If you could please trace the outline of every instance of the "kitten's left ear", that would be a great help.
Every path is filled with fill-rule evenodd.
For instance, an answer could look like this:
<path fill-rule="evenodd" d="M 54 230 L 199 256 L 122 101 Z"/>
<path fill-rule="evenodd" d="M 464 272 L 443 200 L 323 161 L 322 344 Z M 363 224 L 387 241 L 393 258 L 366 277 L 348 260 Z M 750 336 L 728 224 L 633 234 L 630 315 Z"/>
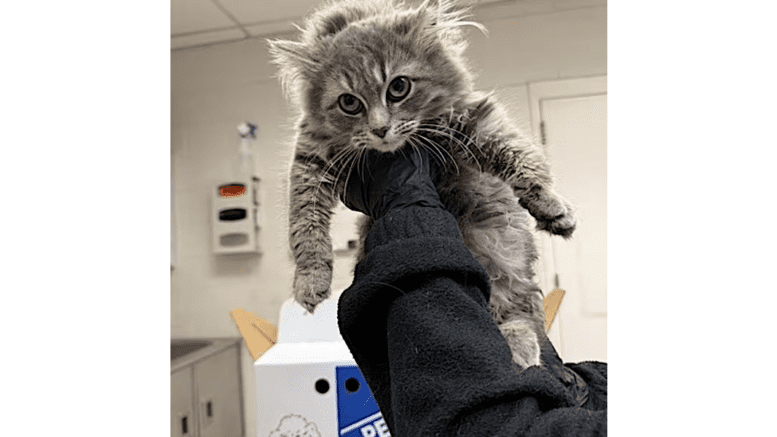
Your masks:
<path fill-rule="evenodd" d="M 270 47 L 270 52 L 274 59 L 274 62 L 278 64 L 283 68 L 291 67 L 293 68 L 314 70 L 320 66 L 320 62 L 315 57 L 308 49 L 306 45 L 300 42 L 284 40 L 267 40 Z"/>
<path fill-rule="evenodd" d="M 269 48 L 274 63 L 279 66 L 279 76 L 284 91 L 287 95 L 291 95 L 297 89 L 298 85 L 297 79 L 300 77 L 310 76 L 320 69 L 321 62 L 310 51 L 308 46 L 300 42 L 284 40 L 268 40 Z"/>

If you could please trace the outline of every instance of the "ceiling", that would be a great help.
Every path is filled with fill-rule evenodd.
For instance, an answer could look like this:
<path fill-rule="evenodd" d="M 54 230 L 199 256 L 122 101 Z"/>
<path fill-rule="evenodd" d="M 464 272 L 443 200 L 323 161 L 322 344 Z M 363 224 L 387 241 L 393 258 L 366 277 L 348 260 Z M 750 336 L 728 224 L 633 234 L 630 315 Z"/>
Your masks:
<path fill-rule="evenodd" d="M 227 42 L 285 32 L 294 31 L 293 22 L 297 22 L 322 0 L 171 0 L 171 50 Z M 471 0 L 471 3 L 495 3 L 503 0 Z"/>

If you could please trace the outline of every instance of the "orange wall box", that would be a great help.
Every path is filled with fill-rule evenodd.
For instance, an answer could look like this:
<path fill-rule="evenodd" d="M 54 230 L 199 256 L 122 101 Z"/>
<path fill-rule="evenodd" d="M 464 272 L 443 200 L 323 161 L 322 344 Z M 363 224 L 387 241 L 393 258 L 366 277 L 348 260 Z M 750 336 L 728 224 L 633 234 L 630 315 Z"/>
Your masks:
<path fill-rule="evenodd" d="M 212 192 L 212 206 L 211 210 L 212 232 L 212 243 L 214 254 L 260 253 L 258 241 L 259 222 L 258 177 L 247 177 L 215 186 Z"/>
<path fill-rule="evenodd" d="M 213 253 L 220 254 L 259 253 L 258 234 L 260 227 L 259 178 L 254 175 L 254 161 L 252 149 L 252 144 L 256 139 L 256 132 L 258 125 L 247 121 L 238 126 L 238 133 L 240 138 L 237 157 L 233 174 L 233 179 L 214 187 L 211 194 L 212 206 L 211 210 L 212 234 Z"/>

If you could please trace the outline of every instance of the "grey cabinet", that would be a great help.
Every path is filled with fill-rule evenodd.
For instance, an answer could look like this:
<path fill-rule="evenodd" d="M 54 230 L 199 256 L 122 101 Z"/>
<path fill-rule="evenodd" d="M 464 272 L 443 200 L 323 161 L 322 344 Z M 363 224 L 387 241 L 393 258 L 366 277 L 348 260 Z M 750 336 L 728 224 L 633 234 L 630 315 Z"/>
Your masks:
<path fill-rule="evenodd" d="M 171 374 L 171 437 L 190 437 L 196 435 L 196 420 L 194 408 L 194 396 L 192 380 L 193 370 L 191 367 L 185 367 Z"/>
<path fill-rule="evenodd" d="M 171 375 L 171 437 L 242 437 L 244 433 L 239 342 L 234 340 L 214 340 L 208 346 L 174 360 Z"/>

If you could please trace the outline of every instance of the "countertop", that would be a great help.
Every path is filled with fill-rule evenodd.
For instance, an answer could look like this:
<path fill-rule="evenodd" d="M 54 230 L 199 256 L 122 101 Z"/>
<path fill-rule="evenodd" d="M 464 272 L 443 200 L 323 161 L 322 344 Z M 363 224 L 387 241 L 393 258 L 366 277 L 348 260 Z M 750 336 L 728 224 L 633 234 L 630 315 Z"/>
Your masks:
<path fill-rule="evenodd" d="M 205 342 L 209 344 L 171 360 L 171 374 L 182 368 L 190 366 L 211 356 L 217 354 L 230 347 L 238 343 L 238 349 L 242 338 L 240 337 L 219 337 L 217 338 L 175 338 L 171 339 L 171 351 L 173 346 L 180 347 L 185 347 L 194 343 Z"/>

